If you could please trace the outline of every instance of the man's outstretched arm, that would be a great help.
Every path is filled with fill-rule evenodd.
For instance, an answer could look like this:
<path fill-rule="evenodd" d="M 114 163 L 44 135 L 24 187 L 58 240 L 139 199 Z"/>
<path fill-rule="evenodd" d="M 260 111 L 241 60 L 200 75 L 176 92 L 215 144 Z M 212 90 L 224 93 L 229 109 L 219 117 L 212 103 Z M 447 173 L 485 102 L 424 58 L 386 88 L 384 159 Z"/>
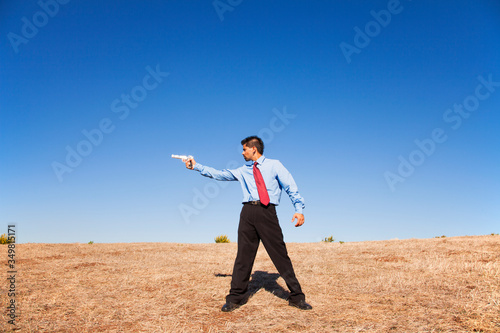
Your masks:
<path fill-rule="evenodd" d="M 238 180 L 232 172 L 226 169 L 224 170 L 219 170 L 206 166 L 201 165 L 194 160 L 195 159 L 191 157 L 183 161 L 186 163 L 186 168 L 193 170 L 199 171 L 203 176 L 211 178 L 222 181 L 236 181 Z"/>

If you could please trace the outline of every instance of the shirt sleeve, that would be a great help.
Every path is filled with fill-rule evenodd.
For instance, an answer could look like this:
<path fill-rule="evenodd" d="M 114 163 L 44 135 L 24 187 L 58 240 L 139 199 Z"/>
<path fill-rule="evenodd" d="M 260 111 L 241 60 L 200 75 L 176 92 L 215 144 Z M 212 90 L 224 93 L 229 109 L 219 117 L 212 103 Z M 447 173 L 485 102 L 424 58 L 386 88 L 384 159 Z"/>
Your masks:
<path fill-rule="evenodd" d="M 199 171 L 203 176 L 215 179 L 215 180 L 224 181 L 236 181 L 238 180 L 234 174 L 233 173 L 233 172 L 227 169 L 221 170 L 214 169 L 214 168 L 202 165 L 200 163 L 196 163 L 193 169 L 194 170 Z"/>
<path fill-rule="evenodd" d="M 298 213 L 303 214 L 303 210 L 305 207 L 305 203 L 303 197 L 299 193 L 298 188 L 292 176 L 289 171 L 285 168 L 281 162 L 278 162 L 276 166 L 277 178 L 279 183 L 282 188 L 288 195 L 292 203 L 295 208 L 295 212 Z"/>

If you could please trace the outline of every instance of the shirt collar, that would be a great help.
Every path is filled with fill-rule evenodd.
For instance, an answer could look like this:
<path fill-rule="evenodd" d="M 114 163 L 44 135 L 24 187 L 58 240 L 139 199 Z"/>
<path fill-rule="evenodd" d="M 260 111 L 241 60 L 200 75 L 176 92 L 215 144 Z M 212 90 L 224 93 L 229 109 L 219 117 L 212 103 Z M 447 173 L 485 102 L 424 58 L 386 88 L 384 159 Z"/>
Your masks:
<path fill-rule="evenodd" d="M 259 164 L 257 165 L 261 165 L 264 161 L 266 159 L 264 155 L 262 155 L 256 162 Z M 246 165 L 251 166 L 253 166 L 255 162 L 251 160 L 246 163 Z"/>

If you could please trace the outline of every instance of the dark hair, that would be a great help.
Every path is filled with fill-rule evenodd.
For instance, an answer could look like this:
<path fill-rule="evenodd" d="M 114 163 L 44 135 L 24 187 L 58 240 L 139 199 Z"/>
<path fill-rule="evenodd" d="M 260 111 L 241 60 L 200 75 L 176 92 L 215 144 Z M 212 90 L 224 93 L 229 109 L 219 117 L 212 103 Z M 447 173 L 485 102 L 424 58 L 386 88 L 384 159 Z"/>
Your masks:
<path fill-rule="evenodd" d="M 247 145 L 247 147 L 256 147 L 258 152 L 262 155 L 264 150 L 264 144 L 262 140 L 259 137 L 255 136 L 249 136 L 241 141 L 242 146 L 243 145 Z"/>

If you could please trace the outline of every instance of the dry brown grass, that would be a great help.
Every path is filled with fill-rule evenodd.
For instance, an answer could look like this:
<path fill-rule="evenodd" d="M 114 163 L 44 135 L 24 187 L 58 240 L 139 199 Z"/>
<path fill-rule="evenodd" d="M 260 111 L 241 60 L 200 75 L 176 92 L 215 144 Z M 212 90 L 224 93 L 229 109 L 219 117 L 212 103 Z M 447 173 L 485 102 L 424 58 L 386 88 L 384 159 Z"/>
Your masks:
<path fill-rule="evenodd" d="M 109 244 L 18 244 L 17 248 L 19 277 L 17 283 L 19 308 L 18 329 L 23 332 L 322 332 L 500 332 L 500 236 L 479 236 L 416 240 L 399 240 L 351 243 L 289 243 L 288 250 L 308 301 L 315 308 L 311 311 L 302 311 L 288 306 L 285 300 L 287 293 L 285 283 L 277 274 L 265 250 L 261 246 L 256 260 L 251 288 L 254 293 L 247 304 L 231 313 L 221 313 L 220 308 L 229 289 L 236 244 L 183 244 L 161 243 Z M 7 248 L 0 248 L 2 268 L 6 272 Z M 7 319 L 2 311 L 0 326 L 2 331 L 8 330 Z M 7 301 L 4 281 L 0 301 L 3 309 Z"/>

